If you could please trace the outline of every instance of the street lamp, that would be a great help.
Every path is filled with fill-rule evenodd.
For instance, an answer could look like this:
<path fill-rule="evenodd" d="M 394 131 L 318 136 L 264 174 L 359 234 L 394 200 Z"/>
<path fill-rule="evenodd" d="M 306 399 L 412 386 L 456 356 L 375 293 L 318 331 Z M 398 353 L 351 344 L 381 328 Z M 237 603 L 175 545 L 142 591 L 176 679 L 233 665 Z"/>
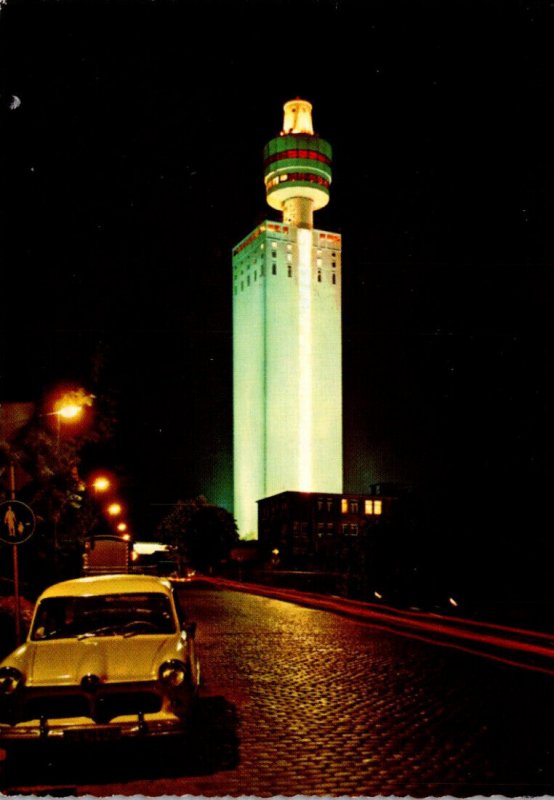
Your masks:
<path fill-rule="evenodd" d="M 98 475 L 91 484 L 96 494 L 105 492 L 111 487 L 111 483 L 109 479 L 104 475 Z"/>
<path fill-rule="evenodd" d="M 117 502 L 113 502 L 106 508 L 108 515 L 109 515 L 113 517 L 119 516 L 122 512 L 122 506 Z"/>
<path fill-rule="evenodd" d="M 67 391 L 55 400 L 53 406 L 54 412 L 65 418 L 70 419 L 80 416 L 85 407 L 91 407 L 95 398 L 94 394 L 88 394 L 83 388 L 79 388 Z"/>
<path fill-rule="evenodd" d="M 48 412 L 47 416 L 56 416 L 57 448 L 59 451 L 61 427 L 61 422 L 72 424 L 80 421 L 84 413 L 85 407 L 91 407 L 95 396 L 91 394 L 87 394 L 83 388 L 66 391 L 53 402 L 53 411 Z"/>

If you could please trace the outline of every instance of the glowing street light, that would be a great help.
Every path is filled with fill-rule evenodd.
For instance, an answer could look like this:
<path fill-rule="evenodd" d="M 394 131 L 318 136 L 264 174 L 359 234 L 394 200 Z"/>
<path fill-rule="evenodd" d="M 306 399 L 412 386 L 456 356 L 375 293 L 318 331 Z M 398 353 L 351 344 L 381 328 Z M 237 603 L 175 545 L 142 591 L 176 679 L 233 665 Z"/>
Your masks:
<path fill-rule="evenodd" d="M 79 422 L 83 415 L 85 408 L 93 406 L 94 395 L 86 393 L 84 389 L 79 388 L 72 390 L 68 390 L 54 400 L 52 404 L 53 410 L 47 413 L 46 416 L 55 416 L 56 420 L 57 442 L 57 448 L 59 449 L 60 442 L 61 424 L 62 422 L 71 424 Z"/>
<path fill-rule="evenodd" d="M 55 413 L 67 420 L 73 419 L 81 415 L 83 410 L 81 406 L 73 405 L 66 405 L 56 411 Z"/>
<path fill-rule="evenodd" d="M 127 531 L 128 526 L 127 523 L 123 522 L 121 522 L 116 526 L 118 531 L 123 532 Z"/>
<path fill-rule="evenodd" d="M 105 475 L 100 475 L 95 478 L 91 485 L 96 493 L 100 493 L 105 492 L 111 487 L 111 482 Z"/>
<path fill-rule="evenodd" d="M 79 389 L 67 391 L 53 403 L 53 413 L 59 417 L 68 421 L 75 420 L 81 416 L 84 411 L 85 407 L 91 407 L 94 399 L 94 395 L 86 393 L 84 389 L 80 388 Z"/>
<path fill-rule="evenodd" d="M 122 513 L 122 507 L 119 503 L 115 502 L 112 502 L 107 508 L 107 513 L 111 516 L 113 517 L 118 516 Z"/>

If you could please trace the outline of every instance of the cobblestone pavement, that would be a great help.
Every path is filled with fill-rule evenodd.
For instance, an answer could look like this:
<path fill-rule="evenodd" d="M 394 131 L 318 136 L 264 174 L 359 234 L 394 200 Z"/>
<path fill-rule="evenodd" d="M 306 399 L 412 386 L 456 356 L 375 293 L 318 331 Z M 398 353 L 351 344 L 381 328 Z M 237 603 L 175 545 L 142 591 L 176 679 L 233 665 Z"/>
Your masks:
<path fill-rule="evenodd" d="M 72 783 L 67 763 L 48 776 L 72 794 L 220 795 L 409 795 L 413 797 L 448 794 L 458 796 L 502 794 L 508 796 L 554 794 L 553 727 L 554 679 L 489 662 L 477 657 L 401 638 L 330 613 L 239 592 L 192 589 L 181 594 L 198 626 L 197 639 L 205 683 L 194 732 L 188 747 L 172 753 L 167 747 L 133 752 L 110 760 L 96 757 L 95 764 L 77 768 L 79 780 Z"/>

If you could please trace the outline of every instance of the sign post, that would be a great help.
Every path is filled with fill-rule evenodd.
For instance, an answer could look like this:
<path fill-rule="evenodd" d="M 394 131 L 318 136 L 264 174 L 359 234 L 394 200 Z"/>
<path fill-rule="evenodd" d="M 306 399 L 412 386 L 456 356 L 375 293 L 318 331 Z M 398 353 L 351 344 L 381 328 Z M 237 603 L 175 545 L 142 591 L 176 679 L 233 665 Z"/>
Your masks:
<path fill-rule="evenodd" d="M 14 582 L 16 640 L 18 646 L 21 641 L 21 625 L 19 583 L 18 550 L 18 545 L 28 540 L 34 532 L 35 526 L 35 516 L 32 510 L 27 504 L 11 499 L 0 504 L 0 540 L 12 546 Z M 10 495 L 13 499 L 15 494 L 15 489 L 11 478 L 10 480 Z"/>

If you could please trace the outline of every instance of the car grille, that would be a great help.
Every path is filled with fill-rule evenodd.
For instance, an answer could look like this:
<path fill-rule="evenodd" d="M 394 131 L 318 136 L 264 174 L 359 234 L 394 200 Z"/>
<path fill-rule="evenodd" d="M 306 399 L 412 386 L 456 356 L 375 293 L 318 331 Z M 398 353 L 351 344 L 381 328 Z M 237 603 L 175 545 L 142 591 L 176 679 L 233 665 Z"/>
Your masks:
<path fill-rule="evenodd" d="M 71 717 L 90 716 L 90 704 L 85 696 L 72 694 L 70 695 L 49 697 L 45 696 L 41 697 L 29 698 L 23 705 L 18 715 L 22 720 L 35 719 L 42 717 L 51 718 L 60 718 Z"/>
<path fill-rule="evenodd" d="M 27 696 L 15 713 L 19 721 L 43 718 L 50 719 L 60 719 L 70 717 L 89 717 L 99 722 L 108 722 L 115 717 L 123 715 L 136 715 L 140 712 L 145 713 L 154 713 L 161 710 L 162 699 L 157 693 L 150 691 L 115 691 L 106 692 L 89 695 L 76 693 L 35 696 Z"/>

